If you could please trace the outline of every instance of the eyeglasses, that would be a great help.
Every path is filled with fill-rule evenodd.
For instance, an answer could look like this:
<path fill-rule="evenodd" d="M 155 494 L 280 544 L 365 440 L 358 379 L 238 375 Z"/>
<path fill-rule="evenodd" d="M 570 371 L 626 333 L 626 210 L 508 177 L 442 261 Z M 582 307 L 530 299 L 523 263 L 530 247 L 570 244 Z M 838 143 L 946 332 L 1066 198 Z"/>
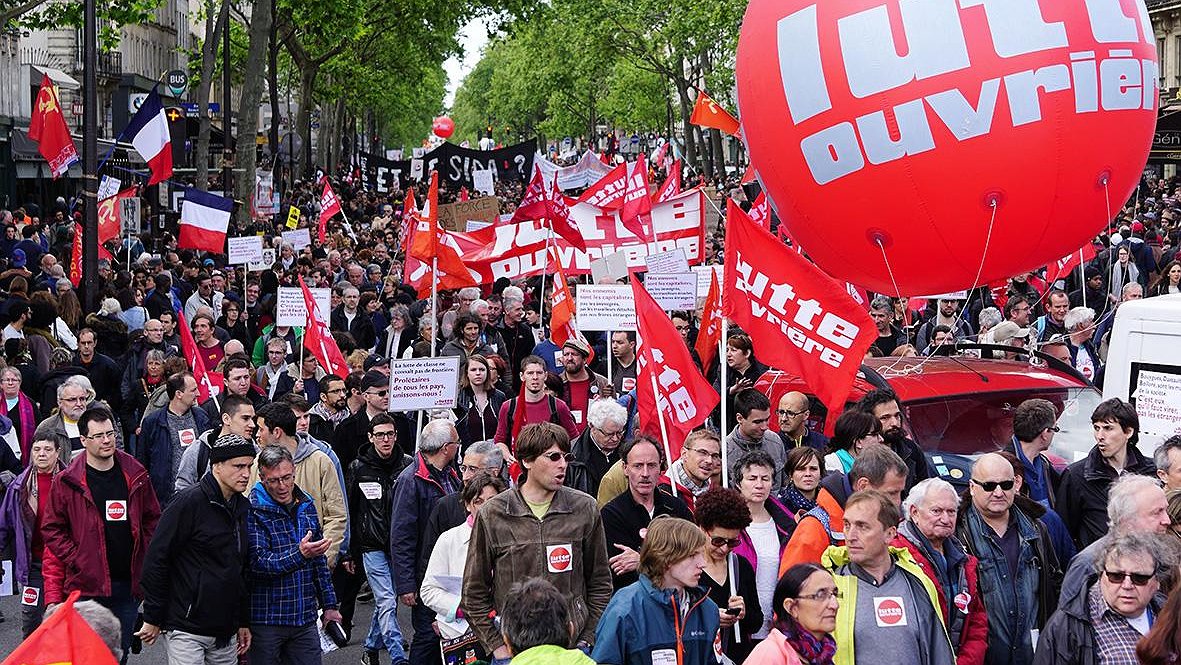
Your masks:
<path fill-rule="evenodd" d="M 781 418 L 789 418 L 794 417 L 808 413 L 809 410 L 807 409 L 797 412 L 789 410 L 784 409 L 780 409 L 776 411 L 777 415 Z"/>
<path fill-rule="evenodd" d="M 1057 433 L 1061 431 L 1061 428 L 1057 426 L 1051 426 L 1053 427 L 1048 427 L 1047 430 L 1052 432 Z"/>
<path fill-rule="evenodd" d="M 382 440 L 395 438 L 393 437 L 397 436 L 395 431 L 388 431 L 376 432 L 377 431 L 369 433 L 371 437 Z"/>
<path fill-rule="evenodd" d="M 592 426 L 592 428 L 608 439 L 614 440 L 615 439 L 619 439 L 623 437 L 625 433 L 625 430 L 621 430 L 613 433 L 608 432 L 603 429 L 598 427 Z"/>
<path fill-rule="evenodd" d="M 382 390 L 380 391 L 365 391 L 365 394 L 370 395 L 374 395 L 380 397 L 386 397 L 388 394 L 388 390 Z"/>
<path fill-rule="evenodd" d="M 838 588 L 829 588 L 820 590 L 812 594 L 803 595 L 803 594 L 796 596 L 796 600 L 809 600 L 821 602 L 825 602 L 831 598 L 843 599 L 844 595 Z"/>
<path fill-rule="evenodd" d="M 497 475 L 501 472 L 501 467 L 491 467 L 493 466 L 484 467 L 471 465 L 461 464 L 459 466 L 461 473 L 474 472 L 484 472 L 490 475 Z"/>
<path fill-rule="evenodd" d="M 116 438 L 116 434 L 114 430 L 87 435 L 85 438 L 92 441 L 99 441 L 112 440 Z"/>
<path fill-rule="evenodd" d="M 575 457 L 574 453 L 564 453 L 557 451 L 547 453 L 543 453 L 539 457 L 547 459 L 551 462 L 555 463 L 563 459 L 568 463 L 574 461 Z"/>
<path fill-rule="evenodd" d="M 73 403 L 82 403 L 87 402 L 88 398 L 85 394 L 80 396 L 70 397 L 60 397 L 59 400 L 60 402 Z"/>
<path fill-rule="evenodd" d="M 722 457 L 720 452 L 716 453 L 707 451 L 703 449 L 691 448 L 687 449 L 695 453 L 700 456 L 709 458 L 715 461 L 721 461 Z"/>
<path fill-rule="evenodd" d="M 1126 579 L 1130 578 L 1134 586 L 1146 586 L 1148 582 L 1154 578 L 1154 574 L 1140 574 L 1129 572 L 1104 570 L 1104 574 L 1110 583 L 1120 585 Z"/>
<path fill-rule="evenodd" d="M 985 492 L 992 492 L 999 488 L 1007 492 L 1012 490 L 1015 484 L 1015 480 L 995 481 L 991 481 L 981 482 L 973 478 L 971 482 L 982 488 Z"/>
<path fill-rule="evenodd" d="M 282 476 L 263 480 L 264 484 L 273 487 L 282 485 L 293 484 L 295 479 L 294 474 L 289 474 Z"/>
<path fill-rule="evenodd" d="M 740 539 L 736 538 L 731 538 L 729 539 L 716 536 L 710 538 L 711 545 L 716 548 L 720 548 L 726 546 L 732 549 L 736 547 L 740 544 Z"/>

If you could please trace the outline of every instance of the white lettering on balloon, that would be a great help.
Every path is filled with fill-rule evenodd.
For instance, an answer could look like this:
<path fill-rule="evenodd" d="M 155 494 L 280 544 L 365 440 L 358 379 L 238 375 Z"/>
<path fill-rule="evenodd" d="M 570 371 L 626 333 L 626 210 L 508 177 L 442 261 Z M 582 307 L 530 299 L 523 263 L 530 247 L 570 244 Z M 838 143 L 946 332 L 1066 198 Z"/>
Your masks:
<path fill-rule="evenodd" d="M 1089 51 L 1068 52 L 1069 61 L 980 81 L 979 90 L 952 88 L 854 118 L 839 118 L 802 139 L 799 147 L 816 183 L 823 185 L 866 168 L 930 151 L 937 148 L 930 111 L 958 142 L 989 135 L 998 116 L 997 102 L 1003 98 L 1013 127 L 1044 121 L 1042 103 L 1047 94 L 1073 94 L 1076 113 L 1154 109 L 1159 87 L 1159 64 L 1151 58 L 1135 58 L 1131 49 L 1114 47 L 1153 44 L 1153 29 L 1141 2 L 1135 17 L 1126 16 L 1119 0 L 1084 0 L 1090 31 L 1097 43 L 1113 46 L 1104 53 Z M 989 25 L 993 49 L 1003 58 L 1071 48 L 1063 22 L 1045 22 L 1038 0 L 957 0 L 922 0 L 899 0 L 902 34 L 897 36 L 885 4 L 848 15 L 837 20 L 840 54 L 851 95 L 864 98 L 965 69 L 972 66 L 961 20 L 963 12 L 981 12 Z M 795 125 L 833 111 L 833 90 L 824 72 L 816 4 L 779 19 L 776 29 L 780 76 L 791 116 Z"/>
<path fill-rule="evenodd" d="M 816 356 L 823 362 L 837 369 L 844 363 L 845 355 L 843 351 L 850 348 L 858 336 L 860 327 L 831 312 L 827 312 L 816 299 L 799 299 L 792 284 L 786 283 L 772 283 L 767 275 L 755 269 L 739 251 L 737 255 L 736 269 L 738 276 L 736 283 L 737 289 L 747 294 L 752 315 L 779 327 L 784 336 L 805 353 Z"/>

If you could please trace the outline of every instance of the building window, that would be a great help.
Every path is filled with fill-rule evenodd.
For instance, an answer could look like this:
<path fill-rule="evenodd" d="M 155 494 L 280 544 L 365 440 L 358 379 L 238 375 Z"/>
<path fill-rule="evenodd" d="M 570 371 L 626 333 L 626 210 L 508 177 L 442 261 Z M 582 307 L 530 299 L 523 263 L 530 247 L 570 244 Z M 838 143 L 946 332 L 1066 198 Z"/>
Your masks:
<path fill-rule="evenodd" d="M 1167 73 L 1166 44 L 1165 37 L 1157 40 L 1157 46 L 1159 65 L 1160 86 L 1162 89 L 1166 87 Z"/>

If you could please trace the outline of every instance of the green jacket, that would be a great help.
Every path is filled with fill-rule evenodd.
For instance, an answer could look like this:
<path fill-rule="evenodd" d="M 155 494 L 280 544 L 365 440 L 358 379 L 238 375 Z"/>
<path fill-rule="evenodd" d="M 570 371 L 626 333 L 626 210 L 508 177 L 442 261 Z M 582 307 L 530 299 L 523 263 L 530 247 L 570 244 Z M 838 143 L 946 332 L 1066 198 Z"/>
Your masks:
<path fill-rule="evenodd" d="M 858 585 L 854 576 L 841 570 L 850 563 L 847 546 L 829 546 L 821 557 L 820 564 L 832 573 L 836 587 L 842 594 L 837 614 L 834 634 L 837 644 L 834 665 L 855 665 L 854 639 L 854 622 L 856 613 Z M 903 571 L 922 584 L 934 610 L 934 615 L 939 618 L 942 636 L 947 642 L 949 651 L 954 654 L 954 650 L 940 611 L 938 592 L 934 584 L 925 574 L 906 548 L 889 546 L 889 551 L 896 565 Z"/>
<path fill-rule="evenodd" d="M 511 661 L 512 665 L 595 665 L 595 661 L 591 659 L 580 650 L 576 649 L 565 649 L 561 647 L 552 645 L 540 645 L 529 649 L 513 657 Z"/>

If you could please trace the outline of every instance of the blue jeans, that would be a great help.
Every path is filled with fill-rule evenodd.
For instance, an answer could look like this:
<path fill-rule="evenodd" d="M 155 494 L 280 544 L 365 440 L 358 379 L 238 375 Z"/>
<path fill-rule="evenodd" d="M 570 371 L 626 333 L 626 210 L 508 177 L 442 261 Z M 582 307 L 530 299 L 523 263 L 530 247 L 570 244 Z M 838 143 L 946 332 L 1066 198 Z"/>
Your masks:
<path fill-rule="evenodd" d="M 406 659 L 402 636 L 396 615 L 398 599 L 393 586 L 389 557 L 384 551 L 363 552 L 362 557 L 365 573 L 374 597 L 374 611 L 369 632 L 364 642 L 364 649 L 368 651 L 377 651 L 384 647 L 388 652 L 394 665 Z"/>
<path fill-rule="evenodd" d="M 139 613 L 140 602 L 134 598 L 130 580 L 111 580 L 111 596 L 91 598 L 111 611 L 119 621 L 121 626 L 121 644 L 123 651 L 121 662 L 126 664 L 136 623 Z"/>

